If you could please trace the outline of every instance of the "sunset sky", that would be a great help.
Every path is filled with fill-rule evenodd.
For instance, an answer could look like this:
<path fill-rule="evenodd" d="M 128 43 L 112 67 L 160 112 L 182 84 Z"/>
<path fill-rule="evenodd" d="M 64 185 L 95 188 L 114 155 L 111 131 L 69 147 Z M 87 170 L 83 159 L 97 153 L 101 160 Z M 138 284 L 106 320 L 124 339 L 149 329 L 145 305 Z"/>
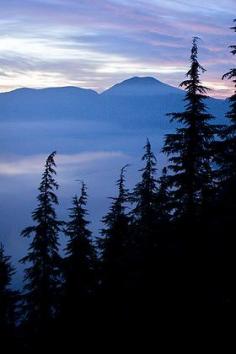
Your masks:
<path fill-rule="evenodd" d="M 70 85 L 91 88 L 101 91 L 117 82 L 132 76 L 153 76 L 167 83 L 177 86 L 183 79 L 187 68 L 192 36 L 196 35 L 201 37 L 199 59 L 206 68 L 207 72 L 202 79 L 213 90 L 212 95 L 218 97 L 225 97 L 232 93 L 232 83 L 221 80 L 222 74 L 232 67 L 234 59 L 227 47 L 234 42 L 234 32 L 228 28 L 233 25 L 233 19 L 236 12 L 236 0 L 208 0 L 202 1 L 186 0 L 43 0 L 0 0 L 1 9 L 0 14 L 0 92 L 7 91 L 20 87 L 32 87 L 65 86 Z"/>

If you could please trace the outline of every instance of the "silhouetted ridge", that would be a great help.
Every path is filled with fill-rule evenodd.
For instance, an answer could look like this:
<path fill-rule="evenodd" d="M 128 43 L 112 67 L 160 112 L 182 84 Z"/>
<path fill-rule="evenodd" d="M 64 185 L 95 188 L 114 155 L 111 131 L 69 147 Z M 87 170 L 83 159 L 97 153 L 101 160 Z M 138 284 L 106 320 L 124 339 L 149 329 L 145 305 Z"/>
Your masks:
<path fill-rule="evenodd" d="M 133 77 L 123 81 L 113 86 L 107 90 L 103 92 L 103 95 L 127 95 L 134 96 L 138 95 L 143 96 L 157 95 L 176 94 L 183 94 L 183 91 L 179 89 L 164 83 L 152 77 Z"/>
<path fill-rule="evenodd" d="M 53 95 L 53 94 L 57 95 L 62 94 L 66 94 L 87 95 L 91 94 L 92 95 L 97 95 L 99 94 L 95 91 L 91 89 L 87 89 L 73 86 L 64 86 L 62 87 L 58 87 L 38 88 L 18 88 L 14 90 L 7 92 L 2 93 L 2 95 L 6 95 L 17 96 L 28 94 L 29 95 L 31 94 L 35 96 L 49 95 Z"/>
<path fill-rule="evenodd" d="M 38 89 L 22 88 L 6 93 L 0 93 L 0 120 L 32 121 L 39 120 L 49 121 L 61 119 L 108 121 L 117 122 L 134 127 L 139 128 L 145 126 L 157 126 L 161 127 L 166 126 L 168 120 L 164 116 L 170 111 L 182 111 L 184 106 L 183 97 L 183 90 L 168 85 L 152 77 L 134 77 L 117 84 L 100 94 L 93 90 L 70 86 L 64 87 L 57 87 Z M 228 102 L 226 101 L 209 98 L 207 104 L 211 113 L 222 119 L 228 107 Z"/>

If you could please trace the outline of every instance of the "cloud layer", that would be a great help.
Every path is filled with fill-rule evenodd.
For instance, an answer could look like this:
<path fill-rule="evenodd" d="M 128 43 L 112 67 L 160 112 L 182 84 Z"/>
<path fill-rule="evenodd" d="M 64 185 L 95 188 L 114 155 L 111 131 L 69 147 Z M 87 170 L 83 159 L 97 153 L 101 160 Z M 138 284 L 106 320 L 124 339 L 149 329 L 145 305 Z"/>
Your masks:
<path fill-rule="evenodd" d="M 23 157 L 3 158 L 0 159 L 0 175 L 10 176 L 38 174 L 42 172 L 43 166 L 46 156 L 44 155 L 34 155 L 32 156 Z M 57 161 L 58 169 L 61 173 L 69 168 L 71 169 L 85 166 L 92 163 L 98 162 L 102 160 L 115 159 L 120 158 L 125 156 L 122 152 L 108 151 L 110 152 L 102 151 L 95 151 L 93 152 L 85 152 L 78 154 L 70 154 L 72 155 L 61 154 L 57 156 Z"/>
<path fill-rule="evenodd" d="M 227 48 L 235 39 L 229 28 L 232 23 L 232 17 L 236 10 L 235 0 L 223 0 L 217 3 L 212 0 L 206 0 L 203 5 L 193 0 L 139 0 L 135 1 L 117 0 L 23 0 L 1 0 L 0 27 L 0 90 L 4 91 L 24 86 L 37 87 L 75 85 L 93 88 L 101 91 L 118 81 L 126 78 L 130 75 L 136 74 L 143 75 L 147 74 L 155 76 L 168 83 L 176 85 L 182 80 L 188 65 L 189 49 L 191 45 L 191 37 L 198 34 L 202 39 L 200 46 L 200 57 L 201 61 L 208 71 L 204 78 L 214 89 L 213 94 L 217 96 L 225 96 L 233 92 L 229 82 L 222 83 L 220 78 L 233 64 L 233 59 Z"/>

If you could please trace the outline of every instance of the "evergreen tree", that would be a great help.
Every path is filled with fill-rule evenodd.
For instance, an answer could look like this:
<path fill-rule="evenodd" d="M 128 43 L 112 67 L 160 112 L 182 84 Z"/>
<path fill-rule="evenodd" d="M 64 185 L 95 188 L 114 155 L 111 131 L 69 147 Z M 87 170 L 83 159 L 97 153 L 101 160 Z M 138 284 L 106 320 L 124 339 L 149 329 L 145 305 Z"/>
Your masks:
<path fill-rule="evenodd" d="M 129 218 L 126 212 L 127 205 L 129 194 L 127 189 L 125 186 L 125 172 L 128 165 L 126 165 L 121 170 L 120 176 L 116 184 L 118 188 L 118 194 L 116 197 L 112 197 L 112 203 L 108 213 L 102 219 L 104 227 L 101 231 L 101 238 L 99 238 L 98 243 L 100 254 L 100 274 L 101 284 L 100 288 L 102 313 L 99 315 L 106 318 L 106 322 L 109 324 L 106 328 L 107 333 L 114 335 L 115 331 L 109 328 L 111 323 L 115 326 L 123 323 L 124 327 L 127 306 L 126 304 L 128 296 L 128 279 L 129 265 L 128 261 L 129 235 Z"/>
<path fill-rule="evenodd" d="M 135 205 L 135 206 L 131 213 L 133 222 L 133 227 L 137 229 L 136 232 L 138 238 L 137 242 L 141 242 L 142 246 L 140 245 L 142 248 L 147 246 L 151 240 L 154 231 L 157 223 L 157 180 L 155 175 L 156 173 L 156 158 L 152 151 L 150 143 L 148 139 L 144 148 L 145 152 L 141 160 L 145 162 L 145 166 L 140 170 L 142 172 L 141 181 L 137 183 L 131 195 L 131 200 Z"/>
<path fill-rule="evenodd" d="M 132 246 L 130 250 L 130 255 L 132 255 L 131 271 L 130 280 L 132 297 L 133 316 L 136 316 L 135 312 L 137 311 L 136 307 L 139 306 L 140 313 L 148 313 L 147 306 L 150 306 L 150 310 L 153 311 L 153 304 L 150 298 L 156 294 L 155 290 L 157 275 L 156 271 L 157 261 L 157 251 L 160 241 L 160 237 L 158 224 L 160 220 L 158 220 L 157 194 L 158 182 L 156 178 L 156 159 L 151 147 L 149 139 L 144 147 L 145 152 L 142 158 L 145 165 L 140 171 L 142 172 L 141 181 L 137 183 L 131 195 L 131 202 L 135 205 L 131 213 L 131 227 L 130 227 Z M 142 302 L 144 306 L 137 305 Z"/>
<path fill-rule="evenodd" d="M 170 199 L 169 183 L 168 182 L 167 168 L 165 166 L 162 171 L 162 175 L 160 177 L 158 181 L 158 188 L 156 198 L 156 215 L 158 223 L 166 227 L 171 218 L 171 213 L 172 207 Z"/>
<path fill-rule="evenodd" d="M 9 341 L 11 337 L 13 338 L 16 322 L 17 317 L 16 314 L 16 307 L 19 296 L 16 291 L 11 290 L 12 277 L 15 271 L 10 262 L 10 257 L 5 255 L 4 248 L 2 244 L 0 244 L 0 326 L 1 346 L 3 348 L 7 345 L 9 349 L 11 345 Z"/>
<path fill-rule="evenodd" d="M 32 237 L 32 241 L 30 244 L 28 254 L 20 262 L 24 264 L 28 262 L 29 266 L 25 271 L 25 280 L 23 300 L 22 317 L 29 330 L 35 332 L 32 334 L 38 334 L 43 336 L 48 334 L 49 327 L 56 314 L 56 307 L 60 284 L 60 273 L 58 249 L 59 245 L 58 234 L 60 230 L 61 222 L 57 219 L 55 207 L 58 203 L 58 199 L 54 191 L 58 189 L 58 185 L 54 178 L 56 174 L 55 168 L 56 166 L 54 159 L 56 152 L 52 152 L 47 158 L 41 182 L 39 187 L 38 204 L 37 208 L 33 212 L 31 216 L 36 225 L 25 228 L 22 232 L 22 236 L 27 238 Z"/>
<path fill-rule="evenodd" d="M 233 95 L 229 99 L 230 105 L 230 109 L 226 116 L 229 120 L 229 125 L 224 127 L 221 131 L 221 135 L 222 141 L 218 145 L 219 149 L 218 150 L 218 163 L 220 164 L 221 180 L 234 184 L 236 183 L 236 157 L 235 159 L 236 153 L 236 68 L 232 68 L 230 71 L 223 75 L 223 79 L 230 79 L 233 81 L 235 90 Z M 230 46 L 232 55 L 236 55 L 236 45 Z M 235 33 L 236 31 L 236 26 L 232 27 Z M 233 21 L 236 22 L 236 19 Z"/>
<path fill-rule="evenodd" d="M 229 112 L 225 115 L 228 119 L 228 124 L 221 129 L 220 134 L 220 141 L 217 142 L 216 147 L 216 161 L 219 166 L 219 201 L 212 217 L 212 222 L 217 238 L 220 242 L 217 249 L 217 259 L 215 256 L 215 268 L 219 270 L 215 276 L 215 281 L 217 288 L 220 288 L 223 294 L 223 301 L 228 304 L 232 304 L 235 303 L 234 276 L 235 278 L 235 258 L 234 251 L 236 243 L 235 242 L 234 229 L 235 225 L 236 205 L 236 68 L 233 68 L 223 76 L 223 79 L 231 79 L 234 85 L 234 93 L 229 99 L 230 107 Z M 236 45 L 230 46 L 232 55 L 236 55 Z M 231 27 L 236 33 L 236 26 Z M 222 266 L 220 266 L 219 257 L 220 255 Z M 220 280 L 219 279 L 219 274 L 221 275 Z M 236 19 L 234 21 L 236 24 Z"/>
<path fill-rule="evenodd" d="M 101 235 L 102 233 L 103 238 L 99 240 L 99 245 L 101 252 L 101 256 L 103 267 L 105 274 L 105 278 L 107 278 L 103 281 L 111 286 L 120 282 L 121 281 L 123 264 L 124 260 L 125 251 L 128 239 L 127 238 L 129 219 L 125 212 L 128 195 L 128 191 L 125 187 L 125 172 L 127 165 L 121 169 L 120 177 L 117 182 L 118 192 L 118 197 L 112 198 L 113 202 L 108 213 L 102 220 L 105 226 L 102 230 Z"/>
<path fill-rule="evenodd" d="M 70 219 L 67 223 L 64 231 L 69 240 L 65 250 L 66 254 L 65 263 L 65 293 L 68 304 L 75 311 L 77 306 L 81 312 L 81 307 L 85 306 L 85 303 L 91 295 L 94 289 L 94 274 L 96 262 L 96 253 L 91 238 L 91 232 L 88 228 L 89 222 L 86 218 L 88 213 L 86 209 L 87 197 L 86 186 L 82 182 L 81 193 L 80 197 L 74 196 L 70 210 Z"/>
<path fill-rule="evenodd" d="M 171 121 L 176 121 L 180 124 L 175 133 L 166 136 L 163 152 L 169 156 L 169 167 L 168 184 L 171 191 L 171 200 L 174 226 L 173 233 L 179 237 L 172 240 L 175 250 L 172 263 L 173 274 L 170 292 L 175 294 L 174 302 L 187 306 L 193 303 L 202 304 L 206 301 L 207 294 L 208 248 L 210 237 L 203 215 L 212 203 L 214 188 L 213 152 L 215 140 L 219 127 L 211 123 L 213 116 L 207 112 L 206 101 L 208 89 L 200 83 L 200 74 L 206 72 L 198 60 L 198 38 L 194 36 L 192 46 L 190 60 L 190 68 L 186 75 L 187 79 L 179 85 L 185 89 L 185 111 L 177 113 L 170 113 Z"/>
<path fill-rule="evenodd" d="M 177 128 L 176 133 L 167 135 L 165 141 L 163 152 L 170 156 L 169 160 L 170 164 L 168 167 L 173 172 L 168 176 L 169 182 L 169 187 L 172 188 L 173 200 L 173 206 L 176 212 L 176 217 L 185 217 L 191 224 L 200 212 L 204 201 L 212 188 L 212 148 L 215 135 L 217 131 L 217 126 L 210 123 L 213 118 L 211 114 L 207 113 L 207 108 L 205 102 L 208 89 L 201 84 L 200 77 L 200 72 L 204 73 L 205 69 L 201 66 L 198 60 L 198 49 L 197 42 L 198 38 L 194 36 L 190 59 L 191 66 L 187 74 L 187 79 L 179 85 L 186 90 L 185 100 L 186 104 L 186 108 L 184 112 L 176 113 L 170 113 L 171 121 L 176 121 L 183 126 Z"/>
<path fill-rule="evenodd" d="M 88 328 L 89 326 L 90 335 L 94 328 L 96 319 L 94 306 L 95 304 L 94 297 L 96 289 L 96 267 L 97 263 L 96 256 L 96 252 L 92 240 L 92 234 L 88 227 L 89 223 L 87 216 L 88 213 L 86 208 L 87 202 L 87 193 L 85 184 L 82 181 L 81 193 L 79 197 L 75 195 L 72 200 L 72 206 L 69 210 L 69 221 L 65 224 L 64 233 L 68 240 L 65 250 L 65 257 L 63 261 L 64 276 L 62 309 L 61 320 L 61 334 L 65 339 L 65 350 L 73 351 L 79 340 L 81 346 L 85 341 L 87 349 L 90 344 L 87 339 L 89 339 Z"/>

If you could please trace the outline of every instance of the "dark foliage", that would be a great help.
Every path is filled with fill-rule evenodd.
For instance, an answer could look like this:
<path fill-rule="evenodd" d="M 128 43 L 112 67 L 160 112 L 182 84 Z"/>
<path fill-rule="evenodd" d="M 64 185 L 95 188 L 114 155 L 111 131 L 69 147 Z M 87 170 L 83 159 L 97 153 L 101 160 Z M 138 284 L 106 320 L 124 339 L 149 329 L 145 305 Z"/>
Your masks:
<path fill-rule="evenodd" d="M 95 275 L 97 263 L 96 252 L 91 239 L 91 232 L 88 228 L 89 222 L 86 218 L 88 213 L 86 209 L 87 199 L 86 185 L 82 182 L 81 192 L 80 196 L 74 196 L 72 203 L 72 207 L 70 208 L 69 221 L 65 223 L 64 234 L 69 239 L 65 250 L 65 257 L 63 261 L 64 277 L 62 300 L 61 324 L 62 336 L 67 336 L 68 340 L 68 345 L 73 346 L 77 340 L 76 335 L 78 329 L 82 335 L 86 333 L 90 318 L 93 312 L 92 309 L 94 305 L 94 298 L 96 287 L 96 279 Z M 93 324 L 89 325 L 92 329 Z"/>
<path fill-rule="evenodd" d="M 186 75 L 188 78 L 179 85 L 186 90 L 185 103 L 186 101 L 186 111 L 179 113 L 170 113 L 171 120 L 180 123 L 181 127 L 177 129 L 175 134 L 167 134 L 163 152 L 171 156 L 169 160 L 170 164 L 168 167 L 172 173 L 168 177 L 169 181 L 169 185 L 172 189 L 173 199 L 173 205 L 176 217 L 185 217 L 192 222 L 199 214 L 204 203 L 210 200 L 213 185 L 212 184 L 213 171 L 212 170 L 212 148 L 215 136 L 217 132 L 217 126 L 209 122 L 213 119 L 213 116 L 207 112 L 207 108 L 204 102 L 208 89 L 201 84 L 200 77 L 200 73 L 205 71 L 198 61 L 198 54 L 197 39 L 195 36 L 193 43 L 190 59 L 190 68 Z"/>
<path fill-rule="evenodd" d="M 86 220 L 87 212 L 86 208 L 87 198 L 86 186 L 82 182 L 81 193 L 80 197 L 74 196 L 70 210 L 69 220 L 66 224 L 64 231 L 69 240 L 66 249 L 65 248 L 66 256 L 64 260 L 65 272 L 65 288 L 66 296 L 68 296 L 68 303 L 73 304 L 73 311 L 79 297 L 82 302 L 93 292 L 94 280 L 94 274 L 96 263 L 96 253 L 91 238 L 91 232 L 88 228 L 89 221 Z"/>
<path fill-rule="evenodd" d="M 29 264 L 25 271 L 25 280 L 22 309 L 22 317 L 23 323 L 32 337 L 38 336 L 47 338 L 51 326 L 57 314 L 58 306 L 58 297 L 60 289 L 61 272 L 60 267 L 60 258 L 58 252 L 59 244 L 58 239 L 58 235 L 61 225 L 56 216 L 55 206 L 59 203 L 55 192 L 58 188 L 58 185 L 54 178 L 56 173 L 55 168 L 56 167 L 54 159 L 56 153 L 54 152 L 47 157 L 45 168 L 39 188 L 38 205 L 32 214 L 32 218 L 36 225 L 28 227 L 22 231 L 22 237 L 32 237 L 28 253 L 20 262 Z"/>
<path fill-rule="evenodd" d="M 14 336 L 16 333 L 15 329 L 17 317 L 17 303 L 19 300 L 19 296 L 18 292 L 12 290 L 11 287 L 12 277 L 14 273 L 14 269 L 11 264 L 10 257 L 5 255 L 4 248 L 2 244 L 0 244 L 0 332 L 1 344 L 2 348 L 9 348 L 9 350 L 14 350 Z"/>
<path fill-rule="evenodd" d="M 102 237 L 98 239 L 98 244 L 101 258 L 100 273 L 101 284 L 100 289 L 100 296 L 104 299 L 100 302 L 105 310 L 107 318 L 114 316 L 118 319 L 122 312 L 124 312 L 124 300 L 128 290 L 128 277 L 127 273 L 128 269 L 128 249 L 130 245 L 129 232 L 129 217 L 126 212 L 127 205 L 128 201 L 129 193 L 125 186 L 125 172 L 128 165 L 126 165 L 121 170 L 120 176 L 117 182 L 118 192 L 117 197 L 112 197 L 112 203 L 109 212 L 103 219 L 104 227 L 101 232 Z"/>
<path fill-rule="evenodd" d="M 222 301 L 229 304 L 234 303 L 236 294 L 234 289 L 234 285 L 231 281 L 235 275 L 235 262 L 234 251 L 236 244 L 234 235 L 236 208 L 236 90 L 236 68 L 233 68 L 223 76 L 223 79 L 231 79 L 234 86 L 234 93 L 229 99 L 230 105 L 230 109 L 226 116 L 228 120 L 228 124 L 222 128 L 219 135 L 220 139 L 216 145 L 216 150 L 215 159 L 219 167 L 218 175 L 219 191 L 219 198 L 212 216 L 212 222 L 215 227 L 215 235 L 217 235 L 219 252 L 221 265 L 220 273 L 221 275 Z M 236 55 L 236 45 L 231 45 L 230 47 L 232 55 Z M 219 257 L 215 259 L 214 265 L 217 267 L 219 263 Z M 231 27 L 236 33 L 236 26 Z"/>

